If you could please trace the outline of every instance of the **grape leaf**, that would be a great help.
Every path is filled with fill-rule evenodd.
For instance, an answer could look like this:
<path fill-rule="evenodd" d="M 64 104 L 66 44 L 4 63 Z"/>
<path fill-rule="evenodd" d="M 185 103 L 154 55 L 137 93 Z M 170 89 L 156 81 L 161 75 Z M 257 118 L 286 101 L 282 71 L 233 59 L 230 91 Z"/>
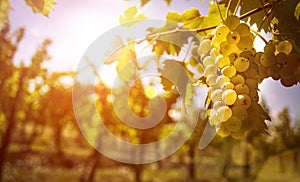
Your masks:
<path fill-rule="evenodd" d="M 181 19 L 181 15 L 177 12 L 168 12 L 166 16 L 166 20 L 170 21 L 181 22 L 182 20 Z"/>
<path fill-rule="evenodd" d="M 25 0 L 28 5 L 31 6 L 32 10 L 36 13 L 38 13 L 43 14 L 43 15 L 48 17 L 50 13 L 54 8 L 53 5 L 56 4 L 56 0 Z"/>
<path fill-rule="evenodd" d="M 8 21 L 8 14 L 9 12 L 12 8 L 10 4 L 9 0 L 1 0 L 0 5 L 0 30 L 4 24 L 7 19 Z"/>
<path fill-rule="evenodd" d="M 132 42 L 120 48 L 116 51 L 110 56 L 105 60 L 104 64 L 110 64 L 116 61 L 118 62 L 116 68 L 117 71 L 121 80 L 125 81 L 129 81 L 131 77 L 135 74 L 137 70 L 136 57 L 136 53 L 134 47 L 134 43 Z"/>
<path fill-rule="evenodd" d="M 123 24 L 128 27 L 132 26 L 135 23 L 139 21 L 147 19 L 147 17 L 143 14 L 141 14 L 137 15 L 137 11 L 138 11 L 136 6 L 131 6 L 133 7 L 129 7 L 126 11 L 125 9 L 124 15 L 120 15 L 119 19 L 119 23 L 122 24 Z"/>
<path fill-rule="evenodd" d="M 194 94 L 194 88 L 192 84 L 191 73 L 187 70 L 185 62 L 181 62 L 176 60 L 170 59 L 168 59 L 163 62 L 164 65 L 163 68 L 159 68 L 158 70 L 161 74 L 161 83 L 166 91 L 170 91 L 174 89 L 175 88 L 177 88 L 179 93 L 183 98 L 184 99 L 184 103 L 186 106 L 191 105 L 191 100 Z"/>
<path fill-rule="evenodd" d="M 225 15 L 226 9 L 224 5 L 220 4 L 218 9 L 218 5 L 216 3 L 212 3 L 209 8 L 208 11 L 208 15 L 206 16 L 205 17 L 202 24 L 201 23 L 201 28 L 217 25 L 219 25 L 222 21 L 221 15 L 224 19 L 225 17 Z M 219 10 L 220 7 L 220 12 Z"/>
<path fill-rule="evenodd" d="M 181 47 L 189 41 L 187 40 L 192 34 L 191 32 L 177 31 L 171 33 L 165 34 L 165 32 L 172 31 L 177 28 L 177 23 L 173 22 L 165 22 L 167 23 L 163 26 L 159 28 L 151 27 L 147 29 L 150 33 L 150 35 L 156 35 L 158 36 L 154 36 L 155 42 L 154 40 L 152 51 L 154 51 L 157 55 L 161 55 L 165 52 L 168 54 L 174 55 L 176 54 L 178 55 L 181 49 Z M 150 39 L 149 42 L 153 42 L 153 39 Z"/>
<path fill-rule="evenodd" d="M 294 13 L 295 18 L 299 21 L 300 15 L 300 2 L 299 2 L 296 7 Z"/>

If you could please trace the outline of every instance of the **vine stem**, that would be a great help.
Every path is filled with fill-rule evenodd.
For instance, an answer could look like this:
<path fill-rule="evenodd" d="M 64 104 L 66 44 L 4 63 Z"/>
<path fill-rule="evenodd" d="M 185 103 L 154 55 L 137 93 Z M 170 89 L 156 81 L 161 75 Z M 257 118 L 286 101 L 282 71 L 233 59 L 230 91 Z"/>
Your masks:
<path fill-rule="evenodd" d="M 229 11 L 232 1 L 233 0 L 229 0 L 228 7 L 227 5 L 226 14 L 225 12 L 226 15 L 226 19 L 229 15 Z"/>
<path fill-rule="evenodd" d="M 137 43 L 147 40 L 151 40 L 152 39 L 156 40 L 161 36 L 170 34 L 180 32 L 188 32 L 196 34 L 202 32 L 214 29 L 218 26 L 216 25 L 212 26 L 206 27 L 205 28 L 193 29 L 180 29 L 179 27 L 175 29 L 169 31 L 157 33 L 146 35 L 148 36 L 144 39 L 137 41 Z M 247 12 L 240 16 L 239 19 L 241 19 L 241 20 L 248 17 L 265 9 L 265 8 L 269 8 L 273 5 L 270 3 L 266 3 L 266 4 L 260 7 L 258 7 Z"/>
<path fill-rule="evenodd" d="M 264 41 L 265 44 L 269 43 L 268 42 L 260 33 L 252 29 L 251 28 L 251 32 L 252 32 L 257 36 Z"/>
<path fill-rule="evenodd" d="M 241 2 L 241 0 L 238 0 L 237 4 L 234 10 L 233 15 L 236 15 L 238 8 Z"/>

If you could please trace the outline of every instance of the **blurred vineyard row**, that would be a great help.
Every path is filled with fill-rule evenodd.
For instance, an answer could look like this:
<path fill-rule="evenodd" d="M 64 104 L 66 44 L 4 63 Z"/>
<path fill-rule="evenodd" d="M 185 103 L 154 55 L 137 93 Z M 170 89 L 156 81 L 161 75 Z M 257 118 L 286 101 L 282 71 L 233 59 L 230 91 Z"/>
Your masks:
<path fill-rule="evenodd" d="M 73 111 L 72 98 L 72 83 L 75 73 L 71 72 L 51 72 L 43 67 L 43 63 L 52 59 L 47 50 L 51 44 L 51 40 L 45 39 L 33 54 L 31 60 L 25 60 L 20 64 L 16 64 L 14 58 L 20 42 L 25 34 L 25 29 L 11 30 L 7 24 L 0 32 L 0 122 L 0 148 L 0 181 L 50 181 L 78 181 L 82 182 L 103 181 L 230 181 L 297 181 L 300 177 L 300 125 L 300 121 L 290 117 L 288 109 L 282 110 L 269 126 L 269 135 L 259 135 L 254 132 L 247 135 L 244 140 L 224 139 L 216 137 L 208 147 L 202 150 L 197 147 L 207 121 L 201 116 L 192 136 L 181 149 L 171 156 L 161 161 L 145 165 L 135 165 L 119 163 L 111 160 L 102 155 L 87 143 L 79 128 Z M 156 127 L 141 131 L 135 130 L 122 123 L 114 112 L 110 97 L 110 89 L 100 80 L 95 89 L 98 112 L 106 126 L 116 135 L 124 140 L 139 144 L 153 142 L 163 138 L 176 123 L 166 114 L 161 123 Z M 142 82 L 136 81 L 129 93 L 129 104 L 134 112 L 141 117 L 147 116 L 150 112 L 148 106 L 149 100 L 145 94 Z M 101 145 L 101 141 L 106 139 L 97 130 L 92 121 L 85 121 L 90 128 L 88 135 Z M 167 105 L 167 110 L 171 109 L 179 98 L 177 93 L 164 94 Z M 87 92 L 92 85 L 82 84 L 77 88 L 81 88 L 82 95 L 87 96 L 91 94 Z M 89 104 L 82 103 L 82 114 L 90 114 Z M 268 109 L 266 102 L 264 109 Z"/>

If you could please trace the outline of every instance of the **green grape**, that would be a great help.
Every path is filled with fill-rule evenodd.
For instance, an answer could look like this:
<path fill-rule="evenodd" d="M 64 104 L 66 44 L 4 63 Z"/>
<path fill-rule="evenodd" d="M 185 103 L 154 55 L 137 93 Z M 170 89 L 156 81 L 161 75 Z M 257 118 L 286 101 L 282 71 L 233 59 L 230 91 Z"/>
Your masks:
<path fill-rule="evenodd" d="M 216 80 L 218 76 L 213 74 L 212 75 L 208 75 L 206 78 L 206 81 L 207 85 L 211 87 L 216 85 L 217 84 Z"/>
<path fill-rule="evenodd" d="M 254 56 L 253 62 L 257 64 L 258 66 L 261 65 L 261 61 L 260 63 L 261 57 L 264 53 L 262 52 L 257 52 Z"/>
<path fill-rule="evenodd" d="M 215 65 L 215 59 L 211 56 L 206 56 L 203 61 L 204 68 L 205 67 L 207 67 L 209 65 Z"/>
<path fill-rule="evenodd" d="M 211 125 L 219 125 L 221 122 L 221 120 L 219 120 L 217 111 L 213 110 L 210 112 L 209 121 Z"/>
<path fill-rule="evenodd" d="M 282 85 L 286 87 L 290 87 L 296 84 L 297 83 L 297 79 L 293 78 L 294 77 L 290 77 L 288 78 L 281 78 L 280 81 Z"/>
<path fill-rule="evenodd" d="M 235 102 L 237 98 L 237 94 L 235 90 L 231 89 L 228 89 L 224 91 L 223 92 L 221 97 L 223 101 L 225 104 L 226 105 L 233 105 Z"/>
<path fill-rule="evenodd" d="M 220 56 L 220 54 L 217 48 L 213 47 L 215 48 L 212 48 L 210 52 L 210 56 L 213 56 L 211 57 L 216 58 L 219 54 Z"/>
<path fill-rule="evenodd" d="M 257 72 L 258 66 L 255 64 L 250 64 L 249 68 L 244 72 L 244 73 L 247 78 L 256 78 L 257 74 Z"/>
<path fill-rule="evenodd" d="M 220 121 L 224 122 L 228 120 L 232 115 L 232 111 L 230 107 L 226 106 L 224 106 L 220 107 L 217 111 L 217 117 Z"/>
<path fill-rule="evenodd" d="M 286 54 L 290 54 L 293 48 L 292 44 L 287 40 L 286 40 L 279 42 L 277 45 L 276 49 L 278 52 L 282 52 Z"/>
<path fill-rule="evenodd" d="M 236 106 L 242 107 L 247 109 L 248 108 L 249 108 L 251 104 L 251 100 L 249 96 L 245 94 L 240 94 L 242 95 L 238 95 L 237 98 L 235 105 Z"/>
<path fill-rule="evenodd" d="M 206 54 L 212 49 L 211 45 L 211 41 L 209 39 L 205 39 L 201 41 L 198 48 L 198 53 L 199 55 Z"/>
<path fill-rule="evenodd" d="M 235 75 L 235 76 L 231 78 L 231 83 L 233 83 L 235 85 L 240 84 L 244 84 L 245 82 L 245 81 L 244 77 L 239 74 Z"/>
<path fill-rule="evenodd" d="M 240 129 L 241 130 L 239 130 L 236 132 L 231 132 L 231 135 L 233 138 L 238 140 L 243 138 L 245 134 L 245 131 Z"/>
<path fill-rule="evenodd" d="M 294 76 L 293 67 L 289 66 L 284 66 L 284 67 L 280 69 L 279 73 L 281 78 L 288 79 Z"/>
<path fill-rule="evenodd" d="M 236 117 L 241 119 L 242 120 L 246 119 L 248 115 L 247 109 L 242 107 L 235 106 L 231 108 L 232 110 L 233 115 L 232 113 L 232 115 Z"/>
<path fill-rule="evenodd" d="M 227 127 L 223 125 L 223 122 L 221 126 L 221 127 L 217 129 L 217 134 L 222 137 L 228 137 L 231 133 L 231 132 Z"/>
<path fill-rule="evenodd" d="M 226 123 L 228 124 L 227 127 L 227 128 L 233 132 L 236 132 L 241 129 L 242 124 L 242 120 L 240 118 L 233 116 L 231 118 L 230 117 Z"/>
<path fill-rule="evenodd" d="M 230 63 L 233 64 L 235 60 L 239 57 L 237 53 L 235 52 L 233 52 L 233 53 L 229 55 Z"/>
<path fill-rule="evenodd" d="M 237 84 L 234 89 L 238 95 L 243 94 L 249 94 L 249 89 L 247 85 L 245 84 Z"/>
<path fill-rule="evenodd" d="M 230 60 L 228 56 L 224 56 L 220 54 L 220 56 L 219 54 L 216 58 L 216 64 L 218 64 L 219 68 L 222 68 L 226 66 L 230 65 Z"/>
<path fill-rule="evenodd" d="M 240 24 L 236 27 L 235 31 L 238 32 L 241 37 L 248 36 L 250 32 L 250 28 L 246 23 L 242 23 Z"/>
<path fill-rule="evenodd" d="M 268 77 L 267 70 L 268 69 L 264 66 L 262 65 L 260 66 L 259 66 L 257 71 L 259 78 L 263 79 Z"/>
<path fill-rule="evenodd" d="M 237 71 L 240 72 L 244 72 L 248 69 L 250 65 L 249 60 L 243 57 L 240 57 L 236 59 L 234 63 L 234 65 Z"/>
<path fill-rule="evenodd" d="M 219 75 L 216 80 L 216 84 L 220 87 L 221 87 L 223 83 L 231 81 L 229 80 L 231 79 L 226 76 L 224 75 Z"/>
<path fill-rule="evenodd" d="M 248 51 L 245 51 L 241 52 L 239 56 L 242 57 L 243 57 L 249 60 L 249 61 L 253 60 L 254 56 L 256 52 L 255 53 L 255 48 L 253 52 L 253 49 L 252 49 Z"/>
<path fill-rule="evenodd" d="M 253 90 L 255 93 L 258 89 L 258 83 L 257 79 L 255 79 L 249 78 L 251 79 L 247 79 L 246 78 L 245 83 L 248 87 L 251 93 Z"/>
<path fill-rule="evenodd" d="M 229 15 L 231 16 L 228 16 L 224 22 L 225 25 L 231 30 L 235 30 L 236 28 L 240 23 L 240 21 L 238 17 L 234 15 Z"/>
<path fill-rule="evenodd" d="M 218 100 L 217 102 L 216 100 L 213 104 L 213 110 L 217 110 L 221 107 L 226 105 L 222 102 L 223 101 Z"/>
<path fill-rule="evenodd" d="M 238 32 L 234 31 L 229 33 L 228 33 L 226 37 L 227 42 L 231 44 L 237 44 L 240 40 L 240 36 Z"/>
<path fill-rule="evenodd" d="M 250 93 L 248 94 L 250 98 L 253 102 L 258 102 L 259 100 L 259 96 L 257 91 L 250 91 L 252 92 L 248 92 Z"/>
<path fill-rule="evenodd" d="M 222 98 L 223 90 L 221 89 L 216 89 L 215 91 L 214 89 L 211 95 L 211 98 L 213 102 L 219 101 L 223 99 Z"/>
<path fill-rule="evenodd" d="M 273 43 L 269 43 L 265 45 L 264 50 L 264 54 L 271 55 L 275 53 L 276 48 L 274 44 Z"/>
<path fill-rule="evenodd" d="M 225 82 L 225 84 L 224 82 L 220 88 L 223 90 L 232 89 L 234 89 L 234 84 L 233 84 L 230 82 Z"/>
<path fill-rule="evenodd" d="M 236 68 L 232 65 L 228 65 L 230 66 L 226 66 L 222 68 L 221 72 L 223 75 L 229 77 L 227 78 L 231 78 L 236 75 Z"/>
<path fill-rule="evenodd" d="M 246 37 L 241 37 L 239 43 L 238 42 L 237 46 L 241 51 L 247 51 L 252 49 L 253 43 L 252 37 L 248 36 L 244 36 Z"/>
<path fill-rule="evenodd" d="M 267 74 L 273 78 L 275 80 L 279 80 L 280 78 L 280 73 L 279 75 L 280 71 L 280 67 L 277 65 L 275 64 L 267 68 Z"/>
<path fill-rule="evenodd" d="M 233 51 L 233 45 L 227 42 L 228 41 L 225 41 L 221 42 L 221 43 L 219 47 L 219 52 L 225 56 L 226 56 L 230 55 Z"/>
<path fill-rule="evenodd" d="M 275 60 L 276 60 L 276 64 L 277 63 L 281 66 L 283 66 L 287 64 L 287 61 L 288 57 L 285 53 L 281 52 L 277 54 Z"/>
<path fill-rule="evenodd" d="M 220 38 L 225 39 L 227 35 L 230 31 L 230 30 L 226 25 L 220 24 L 221 25 L 217 26 L 214 32 L 215 36 Z"/>
<path fill-rule="evenodd" d="M 276 58 L 274 54 L 263 54 L 260 59 L 261 63 L 261 65 L 266 66 L 264 67 L 269 67 L 275 64 L 276 62 Z"/>
<path fill-rule="evenodd" d="M 219 51 L 219 46 L 221 43 L 222 42 L 225 40 L 219 37 L 215 37 L 217 36 L 213 37 L 212 42 L 211 40 L 211 44 L 214 48 L 218 48 L 218 53 Z"/>
<path fill-rule="evenodd" d="M 217 74 L 218 67 L 215 65 L 207 65 L 209 66 L 205 67 L 204 72 L 204 76 L 207 76 L 211 74 Z"/>

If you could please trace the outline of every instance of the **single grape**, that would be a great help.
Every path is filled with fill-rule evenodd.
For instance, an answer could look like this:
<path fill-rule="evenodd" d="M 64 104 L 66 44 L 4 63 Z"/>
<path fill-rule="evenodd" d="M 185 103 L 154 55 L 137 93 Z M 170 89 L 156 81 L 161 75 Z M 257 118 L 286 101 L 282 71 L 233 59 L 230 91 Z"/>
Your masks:
<path fill-rule="evenodd" d="M 220 26 L 217 26 L 214 32 L 215 36 L 219 38 L 225 39 L 227 35 L 230 31 L 230 30 L 226 25 L 222 24 L 218 25 Z"/>
<path fill-rule="evenodd" d="M 249 89 L 247 85 L 245 84 L 239 84 L 235 86 L 234 90 L 235 90 L 237 94 L 249 94 Z"/>
<path fill-rule="evenodd" d="M 216 89 L 215 91 L 214 89 L 211 95 L 211 98 L 213 102 L 219 101 L 222 100 L 222 95 L 224 91 L 221 89 Z"/>
<path fill-rule="evenodd" d="M 215 59 L 211 56 L 207 56 L 203 59 L 203 63 L 204 67 L 207 67 L 209 65 L 215 65 Z"/>
<path fill-rule="evenodd" d="M 265 53 L 261 52 L 257 52 L 254 56 L 253 62 L 257 64 L 259 66 L 261 64 L 260 59 L 261 61 L 261 56 Z"/>
<path fill-rule="evenodd" d="M 287 40 L 286 40 L 279 42 L 277 45 L 276 49 L 278 52 L 282 52 L 288 54 L 290 54 L 293 48 L 292 44 Z"/>
<path fill-rule="evenodd" d="M 256 102 L 260 101 L 259 100 L 259 96 L 257 91 L 250 91 L 252 92 L 248 92 L 250 93 L 248 94 L 251 100 L 251 101 Z"/>
<path fill-rule="evenodd" d="M 246 36 L 248 36 L 250 31 L 250 27 L 245 23 L 243 23 L 239 24 L 236 28 L 235 31 L 238 32 L 241 37 Z"/>
<path fill-rule="evenodd" d="M 217 111 L 217 116 L 220 121 L 224 122 L 228 120 L 232 115 L 232 111 L 230 107 L 226 106 L 224 106 L 220 107 Z"/>
<path fill-rule="evenodd" d="M 228 56 L 230 60 L 230 63 L 233 64 L 235 60 L 239 57 L 237 53 L 235 52 L 234 52 Z"/>
<path fill-rule="evenodd" d="M 218 64 L 219 68 L 222 68 L 226 66 L 230 65 L 230 60 L 228 56 L 224 56 L 220 54 L 220 55 L 217 56 L 216 60 L 216 64 Z"/>
<path fill-rule="evenodd" d="M 228 33 L 226 38 L 227 42 L 229 42 L 231 44 L 237 44 L 240 40 L 240 36 L 238 32 L 237 31 L 233 31 L 233 32 Z"/>
<path fill-rule="evenodd" d="M 223 91 L 222 96 L 223 97 L 221 97 L 223 101 L 225 104 L 226 105 L 233 105 L 235 102 L 237 98 L 237 94 L 235 90 L 231 89 L 226 89 L 228 90 Z"/>
<path fill-rule="evenodd" d="M 281 68 L 279 72 L 281 79 L 283 78 L 283 79 L 287 80 L 294 76 L 293 67 L 289 66 L 284 66 L 286 67 Z"/>
<path fill-rule="evenodd" d="M 243 57 L 240 57 L 236 59 L 234 63 L 234 65 L 237 71 L 240 72 L 244 72 L 248 69 L 250 65 L 249 60 Z"/>
<path fill-rule="evenodd" d="M 208 75 L 206 78 L 206 81 L 207 85 L 211 87 L 216 85 L 217 84 L 216 80 L 218 76 L 213 74 L 212 75 Z"/>
<path fill-rule="evenodd" d="M 217 110 L 221 107 L 226 105 L 222 102 L 223 101 L 218 100 L 217 102 L 216 100 L 213 104 L 213 110 Z"/>
<path fill-rule="evenodd" d="M 233 51 L 233 45 L 227 42 L 228 41 L 225 41 L 221 42 L 221 43 L 219 47 L 219 52 L 225 56 L 226 56 L 230 55 Z"/>
<path fill-rule="evenodd" d="M 235 30 L 236 28 L 240 23 L 240 21 L 238 17 L 234 15 L 229 15 L 231 16 L 228 16 L 224 22 L 224 24 L 228 27 L 229 27 L 230 30 Z"/>
<path fill-rule="evenodd" d="M 217 111 L 213 110 L 211 110 L 209 118 L 210 125 L 219 125 L 222 121 L 218 119 L 218 115 Z"/>
<path fill-rule="evenodd" d="M 269 67 L 275 64 L 276 62 L 276 58 L 274 54 L 263 54 L 260 59 L 261 64 L 266 67 Z"/>
<path fill-rule="evenodd" d="M 215 65 L 208 65 L 204 70 L 204 76 L 207 76 L 211 74 L 217 74 L 218 67 Z"/>
<path fill-rule="evenodd" d="M 231 133 L 231 132 L 227 127 L 223 126 L 223 123 L 220 128 L 217 129 L 217 134 L 222 137 L 228 137 Z"/>
<path fill-rule="evenodd" d="M 267 74 L 273 78 L 275 80 L 279 80 L 280 78 L 280 67 L 277 65 L 275 64 L 267 68 Z"/>
<path fill-rule="evenodd" d="M 271 55 L 269 54 L 274 54 L 276 49 L 275 45 L 273 43 L 269 43 L 265 45 L 264 50 L 264 54 Z"/>
<path fill-rule="evenodd" d="M 234 89 L 234 84 L 233 84 L 230 82 L 225 82 L 225 84 L 224 82 L 220 88 L 223 90 L 232 89 Z"/>
<path fill-rule="evenodd" d="M 251 50 L 253 45 L 253 41 L 251 37 L 249 36 L 244 36 L 246 37 L 241 37 L 239 43 L 237 45 L 240 50 L 243 51 Z"/>
<path fill-rule="evenodd" d="M 235 132 L 236 132 L 241 129 L 242 125 L 242 120 L 240 118 L 233 116 L 230 118 L 229 118 L 227 122 L 225 123 L 227 123 L 227 127 L 230 131 Z"/>
<path fill-rule="evenodd" d="M 251 100 L 249 96 L 245 94 L 240 94 L 242 95 L 238 95 L 237 98 L 235 105 L 239 107 L 243 107 L 247 109 L 248 108 L 249 108 L 251 104 Z"/>
<path fill-rule="evenodd" d="M 217 36 L 213 37 L 213 38 L 211 42 L 211 46 L 214 48 L 218 48 L 218 53 L 219 51 L 219 46 L 221 43 L 222 42 L 225 40 L 219 37 L 215 37 Z"/>
<path fill-rule="evenodd" d="M 288 78 L 281 78 L 280 80 L 281 84 L 285 87 L 290 87 L 296 84 L 297 83 L 297 79 L 296 79 L 292 77 Z"/>
<path fill-rule="evenodd" d="M 206 54 L 212 49 L 211 44 L 211 40 L 209 39 L 205 39 L 201 41 L 198 48 L 198 53 L 199 55 Z"/>
<path fill-rule="evenodd" d="M 231 79 L 226 76 L 224 75 L 219 75 L 216 80 L 216 84 L 220 87 L 221 87 L 223 83 L 231 81 L 229 80 Z"/>
<path fill-rule="evenodd" d="M 247 109 L 243 107 L 234 106 L 233 108 L 232 106 L 232 113 L 233 113 L 232 115 L 241 119 L 242 120 L 246 119 L 248 115 Z"/>
<path fill-rule="evenodd" d="M 226 66 L 222 68 L 221 72 L 223 75 L 229 77 L 227 78 L 231 78 L 236 75 L 236 68 L 232 65 L 228 65 L 230 66 Z"/>
<path fill-rule="evenodd" d="M 198 72 L 201 74 L 205 73 L 204 72 L 204 68 L 202 64 L 198 64 L 197 67 Z"/>
<path fill-rule="evenodd" d="M 216 58 L 219 54 L 220 56 L 220 54 L 217 48 L 213 47 L 215 48 L 212 48 L 210 52 L 210 56 L 213 56 L 211 57 Z"/>
<path fill-rule="evenodd" d="M 231 78 L 231 82 L 235 85 L 240 84 L 244 84 L 245 82 L 245 81 L 244 77 L 239 74 L 235 75 L 235 76 Z"/>
<path fill-rule="evenodd" d="M 258 65 L 257 67 L 257 65 L 253 63 L 252 65 L 251 63 L 249 67 L 244 73 L 247 78 L 256 78 L 257 74 Z"/>
<path fill-rule="evenodd" d="M 239 130 L 236 132 L 231 132 L 231 135 L 233 138 L 238 140 L 243 138 L 245 134 L 245 131 L 240 129 L 241 130 Z"/>

